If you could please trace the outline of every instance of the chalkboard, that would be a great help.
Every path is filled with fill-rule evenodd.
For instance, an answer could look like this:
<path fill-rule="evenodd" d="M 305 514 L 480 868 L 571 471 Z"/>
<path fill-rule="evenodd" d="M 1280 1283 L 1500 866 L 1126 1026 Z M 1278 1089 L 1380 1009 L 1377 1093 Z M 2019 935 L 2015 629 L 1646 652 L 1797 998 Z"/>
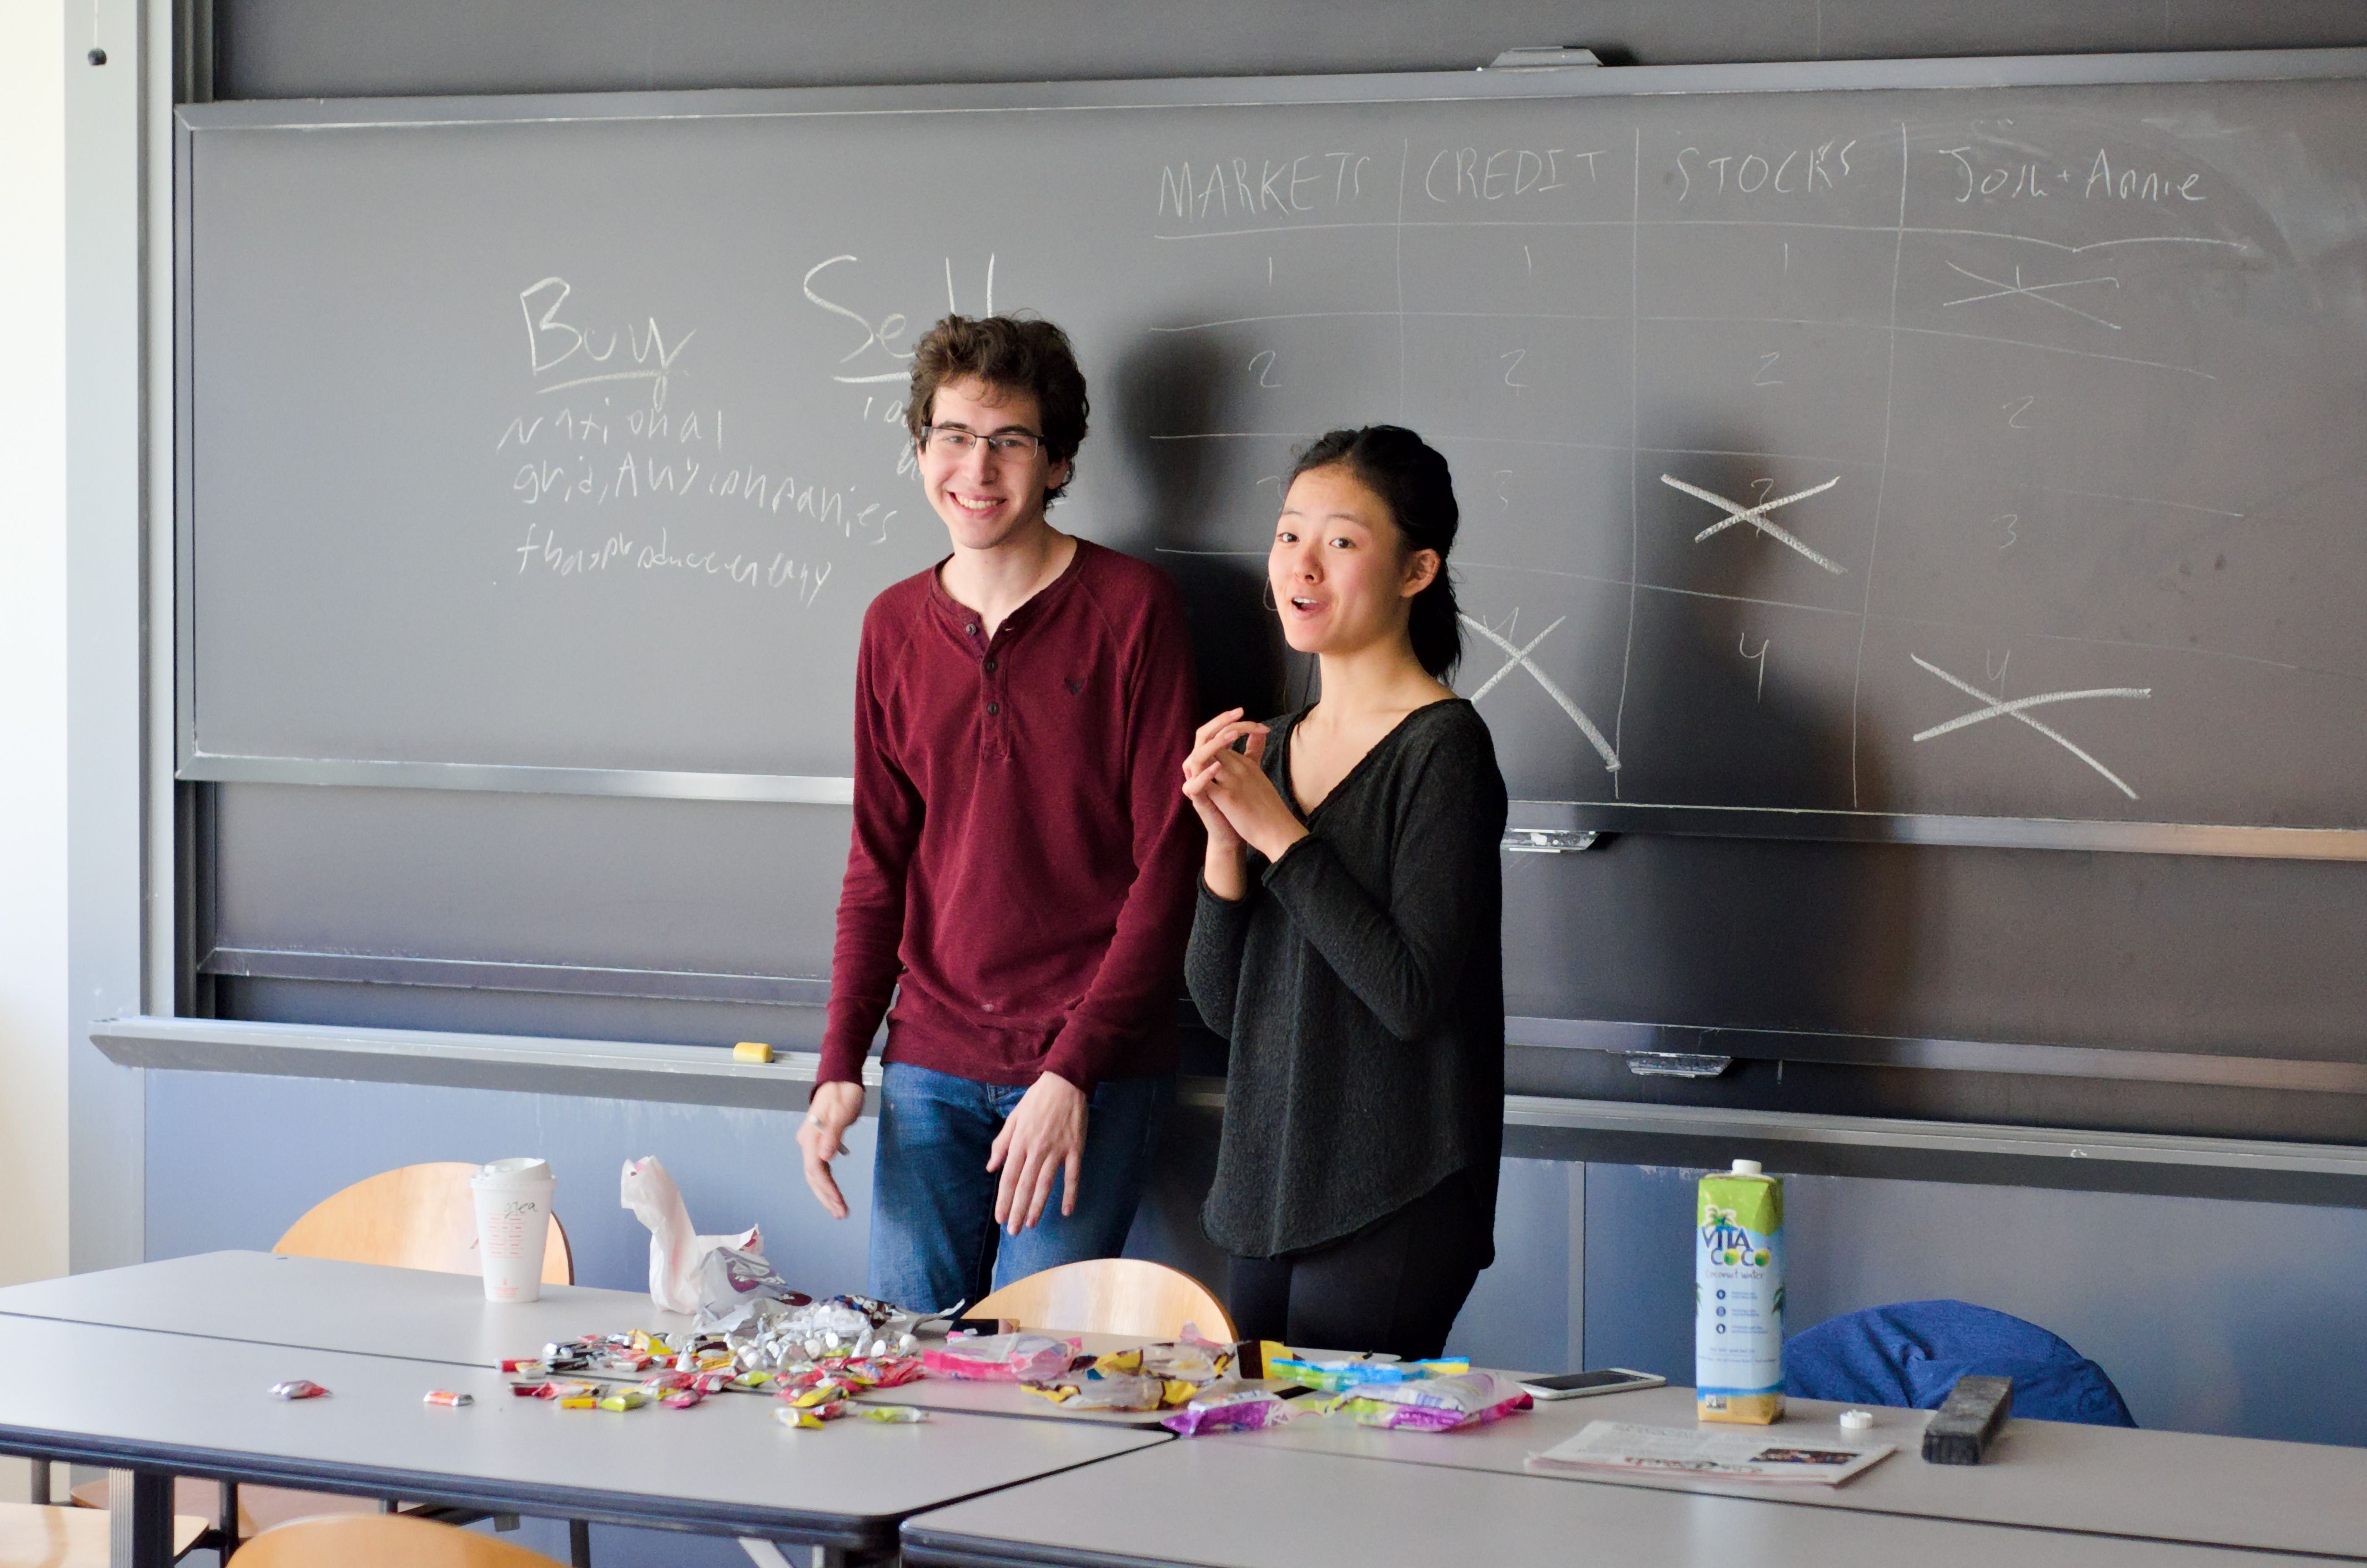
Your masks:
<path fill-rule="evenodd" d="M 1095 392 L 1094 428 L 1057 523 L 1165 561 L 1188 588 L 1217 687 L 1255 687 L 1278 657 L 1253 600 L 1280 476 L 1295 446 L 1326 426 L 1392 418 L 1421 429 L 1454 462 L 1467 519 L 1456 560 L 1471 625 L 1460 687 L 1489 719 L 1516 798 L 1687 810 L 2367 828 L 2367 547 L 2355 539 L 2367 342 L 2367 94 L 2348 54 L 2259 66 L 2305 79 L 1636 95 L 1646 72 L 1216 85 L 1044 88 L 189 108 L 182 112 L 183 777 L 450 784 L 787 798 L 846 773 L 854 633 L 870 595 L 940 555 L 944 538 L 912 480 L 898 407 L 911 339 L 943 310 L 1038 309 L 1074 335 Z M 1836 68 L 1761 85 L 1852 86 L 1880 78 Z"/>

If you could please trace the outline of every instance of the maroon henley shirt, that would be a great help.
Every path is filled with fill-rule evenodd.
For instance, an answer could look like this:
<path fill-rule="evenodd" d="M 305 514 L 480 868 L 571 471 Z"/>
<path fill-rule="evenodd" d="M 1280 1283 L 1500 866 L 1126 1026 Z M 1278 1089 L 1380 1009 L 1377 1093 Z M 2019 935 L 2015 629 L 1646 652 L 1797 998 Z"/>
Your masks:
<path fill-rule="evenodd" d="M 985 637 L 979 616 L 946 593 L 934 568 L 885 589 L 866 609 L 860 640 L 855 701 L 854 832 L 837 921 L 831 996 L 818 1081 L 860 1082 L 862 1062 L 894 994 L 886 1058 L 997 1085 L 1026 1086 L 1048 1070 L 1089 1093 L 1101 1079 L 1162 1073 L 1174 1066 L 1181 961 L 1193 915 L 1200 832 L 1179 786 L 1195 728 L 1195 704 L 1184 615 L 1174 585 L 1156 568 L 1080 539 L 1070 566 Z"/>

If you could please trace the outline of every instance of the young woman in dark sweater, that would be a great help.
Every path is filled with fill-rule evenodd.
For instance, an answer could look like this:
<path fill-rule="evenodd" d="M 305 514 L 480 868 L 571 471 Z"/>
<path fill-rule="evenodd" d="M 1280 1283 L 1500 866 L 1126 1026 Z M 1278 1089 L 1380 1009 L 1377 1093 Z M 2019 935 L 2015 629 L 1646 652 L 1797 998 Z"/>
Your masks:
<path fill-rule="evenodd" d="M 1208 832 L 1203 881 L 1185 965 L 1201 1017 L 1231 1042 L 1228 1097 L 1216 1178 L 1202 1217 L 1209 1234 L 1231 1254 L 1230 1304 L 1241 1334 L 1298 1346 L 1435 1357 L 1478 1272 L 1493 1260 L 1492 1232 L 1501 1136 L 1504 1051 L 1499 846 L 1508 802 L 1485 722 L 1444 683 L 1461 653 L 1457 609 L 1445 562 L 1459 520 L 1446 461 L 1410 431 L 1384 425 L 1323 436 L 1294 470 L 1268 561 L 1270 591 L 1291 647 L 1319 658 L 1320 700 L 1263 724 L 1229 710 L 1199 730 L 1183 786 Z"/>

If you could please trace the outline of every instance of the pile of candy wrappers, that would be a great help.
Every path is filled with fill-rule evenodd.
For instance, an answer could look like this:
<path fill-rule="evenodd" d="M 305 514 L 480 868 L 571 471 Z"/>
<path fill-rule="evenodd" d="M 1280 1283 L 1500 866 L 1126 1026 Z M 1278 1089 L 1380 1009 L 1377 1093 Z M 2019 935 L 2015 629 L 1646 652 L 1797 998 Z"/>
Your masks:
<path fill-rule="evenodd" d="M 1531 1406 L 1531 1395 L 1487 1371 L 1473 1373 L 1465 1359 L 1389 1364 L 1357 1359 L 1318 1363 L 1288 1357 L 1279 1346 L 1263 1346 L 1261 1359 L 1268 1376 L 1333 1395 L 1330 1400 L 1293 1403 L 1270 1391 L 1226 1385 L 1236 1363 L 1237 1350 L 1200 1338 L 1188 1325 L 1180 1340 L 1086 1358 L 1079 1356 L 1080 1341 L 1024 1333 L 951 1340 L 923 1354 L 923 1368 L 934 1377 L 1016 1382 L 1068 1410 L 1170 1412 L 1160 1424 L 1182 1435 L 1265 1428 L 1308 1412 L 1342 1411 L 1364 1425 L 1435 1431 L 1480 1426 Z"/>
<path fill-rule="evenodd" d="M 787 1426 L 812 1429 L 848 1414 L 889 1425 L 922 1421 L 925 1412 L 903 1405 L 852 1406 L 859 1390 L 899 1386 L 923 1375 L 906 1313 L 867 1298 L 841 1296 L 821 1302 L 772 1303 L 725 1333 L 669 1335 L 640 1331 L 550 1343 L 539 1358 L 504 1360 L 515 1396 L 552 1400 L 561 1408 L 629 1412 L 653 1403 L 684 1410 L 724 1392 L 771 1393 L 782 1402 L 776 1417 Z M 621 1384 L 612 1380 L 615 1373 L 644 1374 L 639 1384 Z M 570 1374 L 609 1374 L 600 1381 L 577 1381 Z"/>
<path fill-rule="evenodd" d="M 1338 1411 L 1365 1425 L 1433 1431 L 1477 1427 L 1531 1406 L 1530 1396 L 1510 1382 L 1458 1359 L 1400 1363 L 1295 1358 L 1280 1345 L 1234 1347 L 1206 1340 L 1187 1324 L 1180 1339 L 1096 1356 L 1082 1355 L 1082 1340 L 1029 1333 L 955 1336 L 920 1350 L 910 1313 L 866 1297 L 842 1296 L 821 1301 L 762 1300 L 722 1333 L 589 1335 L 547 1345 L 540 1358 L 503 1361 L 515 1396 L 552 1400 L 561 1408 L 628 1412 L 655 1403 L 684 1410 L 725 1392 L 768 1393 L 781 1402 L 775 1416 L 787 1426 L 810 1430 L 847 1415 L 891 1425 L 926 1420 L 918 1406 L 855 1403 L 863 1390 L 896 1387 L 923 1377 L 1014 1383 L 1068 1411 L 1165 1413 L 1160 1424 L 1182 1435 L 1263 1429 L 1306 1413 Z M 1266 1389 L 1241 1386 L 1238 1362 L 1252 1347 L 1266 1377 L 1331 1397 L 1293 1401 Z"/>

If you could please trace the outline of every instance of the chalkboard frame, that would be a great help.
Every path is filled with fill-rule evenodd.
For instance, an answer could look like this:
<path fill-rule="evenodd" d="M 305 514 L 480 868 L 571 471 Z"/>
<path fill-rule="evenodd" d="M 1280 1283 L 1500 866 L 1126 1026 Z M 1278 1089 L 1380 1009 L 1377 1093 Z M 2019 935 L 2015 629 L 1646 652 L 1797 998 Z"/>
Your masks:
<path fill-rule="evenodd" d="M 193 309 L 194 259 L 189 171 L 198 138 L 255 131 L 717 118 L 769 118 L 1610 97 L 1646 96 L 2367 79 L 2367 48 L 1632 67 L 1567 67 L 1251 78 L 1193 78 L 946 86 L 832 87 L 217 103 L 178 106 L 175 120 L 175 681 L 176 778 L 181 780 L 597 795 L 660 799 L 845 805 L 853 782 L 844 777 L 226 755 L 200 748 L 195 701 Z M 2367 860 L 2367 829 L 2273 827 L 2192 824 L 1523 801 L 1513 804 L 1515 828 L 2351 861 Z"/>

